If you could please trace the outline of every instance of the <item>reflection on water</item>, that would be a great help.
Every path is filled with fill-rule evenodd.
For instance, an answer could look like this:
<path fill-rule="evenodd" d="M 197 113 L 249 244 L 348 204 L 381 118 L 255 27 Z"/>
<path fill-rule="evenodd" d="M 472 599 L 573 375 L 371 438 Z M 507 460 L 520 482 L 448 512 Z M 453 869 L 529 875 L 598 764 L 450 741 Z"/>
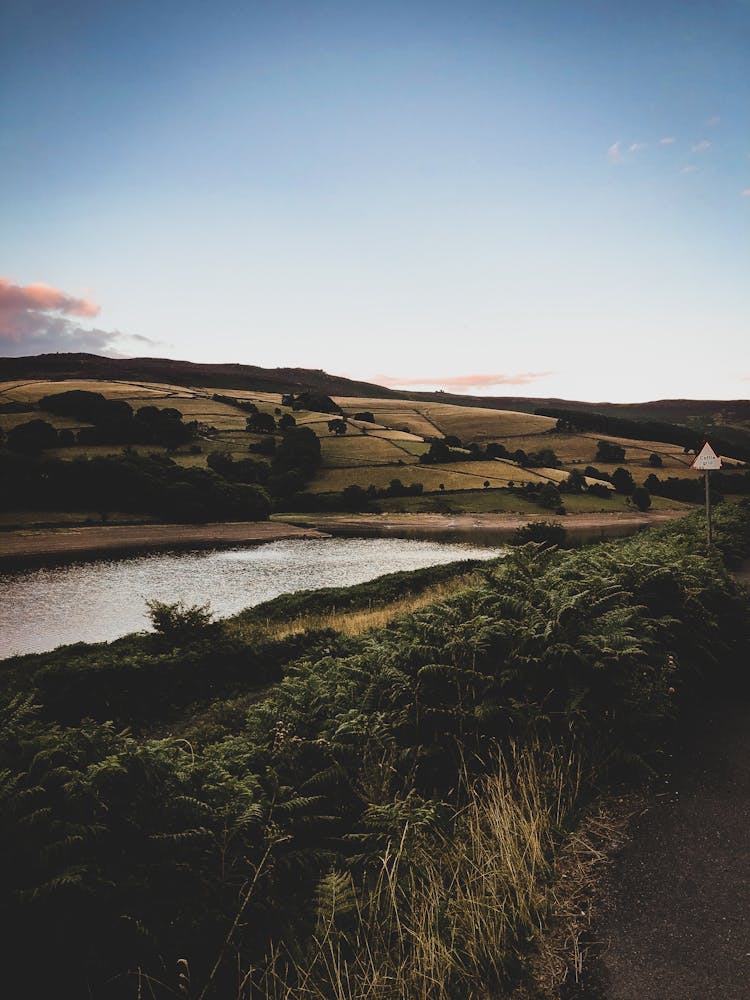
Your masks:
<path fill-rule="evenodd" d="M 499 550 L 468 545 L 398 539 L 349 539 L 338 538 L 279 541 L 247 549 L 146 555 L 141 557 L 25 570 L 0 575 L 0 657 L 48 650 L 64 643 L 106 641 L 150 627 L 146 613 L 146 599 L 209 605 L 218 616 L 226 616 L 284 593 L 304 589 L 357 584 L 389 572 L 414 569 L 464 559 L 489 559 L 499 554 Z"/>

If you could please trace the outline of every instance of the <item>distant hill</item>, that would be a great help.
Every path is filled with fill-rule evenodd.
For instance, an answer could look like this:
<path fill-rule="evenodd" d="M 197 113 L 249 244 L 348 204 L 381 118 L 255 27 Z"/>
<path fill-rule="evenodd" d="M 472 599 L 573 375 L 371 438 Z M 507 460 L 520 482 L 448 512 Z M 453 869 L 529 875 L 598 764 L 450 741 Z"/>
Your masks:
<path fill-rule="evenodd" d="M 0 380 L 31 379 L 57 380 L 75 378 L 161 382 L 185 385 L 277 392 L 299 392 L 305 389 L 323 392 L 328 395 L 410 399 L 467 406 L 528 412 L 546 408 L 583 410 L 632 419 L 672 422 L 698 429 L 725 426 L 736 428 L 742 435 L 750 428 L 750 400 L 697 400 L 681 399 L 621 404 L 606 402 L 589 402 L 546 397 L 486 396 L 454 394 L 445 392 L 416 392 L 389 389 L 375 384 L 332 375 L 324 371 L 299 368 L 263 368 L 258 366 L 237 364 L 207 364 L 158 358 L 116 359 L 85 353 L 62 353 L 23 357 L 0 358 Z"/>
<path fill-rule="evenodd" d="M 322 370 L 287 368 L 268 369 L 257 366 L 237 364 L 207 364 L 159 358 L 143 358 L 121 359 L 83 353 L 61 353 L 22 357 L 0 358 L 0 381 L 23 379 L 61 380 L 66 379 L 86 379 L 166 382 L 178 385 L 205 386 L 275 392 L 299 392 L 306 388 L 331 395 L 372 396 L 394 395 L 391 391 L 380 386 L 328 374 Z"/>

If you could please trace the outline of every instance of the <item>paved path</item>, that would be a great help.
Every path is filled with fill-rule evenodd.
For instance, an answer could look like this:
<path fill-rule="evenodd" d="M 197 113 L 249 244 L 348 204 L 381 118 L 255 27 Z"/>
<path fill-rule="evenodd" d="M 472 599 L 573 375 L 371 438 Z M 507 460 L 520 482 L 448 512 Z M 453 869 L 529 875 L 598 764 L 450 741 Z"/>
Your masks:
<path fill-rule="evenodd" d="M 614 862 L 607 891 L 607 911 L 600 920 L 597 935 L 603 952 L 593 971 L 599 986 L 579 995 L 618 1000 L 747 1000 L 750 996 L 750 701 L 729 696 L 704 706 L 676 757 L 673 778 L 665 791 L 652 797 L 647 811 L 632 823 L 630 844 Z M 750 562 L 737 577 L 750 580 Z"/>

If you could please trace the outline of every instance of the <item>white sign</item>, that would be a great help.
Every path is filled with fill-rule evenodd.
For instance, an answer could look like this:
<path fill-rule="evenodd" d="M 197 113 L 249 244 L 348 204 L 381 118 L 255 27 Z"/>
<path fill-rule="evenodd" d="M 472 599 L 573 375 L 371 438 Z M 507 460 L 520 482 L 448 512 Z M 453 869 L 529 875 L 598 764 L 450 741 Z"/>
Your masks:
<path fill-rule="evenodd" d="M 721 469 L 721 459 L 714 451 L 708 442 L 706 442 L 692 464 L 692 469 L 707 471 Z"/>

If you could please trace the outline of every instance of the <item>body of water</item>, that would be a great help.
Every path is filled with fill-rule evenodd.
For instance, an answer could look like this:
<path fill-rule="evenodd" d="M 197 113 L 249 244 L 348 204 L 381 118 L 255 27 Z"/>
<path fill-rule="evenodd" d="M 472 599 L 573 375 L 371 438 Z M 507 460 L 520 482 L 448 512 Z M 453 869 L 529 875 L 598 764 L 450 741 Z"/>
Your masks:
<path fill-rule="evenodd" d="M 461 559 L 491 559 L 501 551 L 469 545 L 397 539 L 333 538 L 280 541 L 244 549 L 153 554 L 137 557 L 22 570 L 0 574 L 0 657 L 48 650 L 67 643 L 109 641 L 129 633 L 149 629 L 146 601 L 154 598 L 168 603 L 209 604 L 214 613 L 221 618 L 288 592 L 325 587 L 353 585 L 390 572 L 411 570 Z"/>

